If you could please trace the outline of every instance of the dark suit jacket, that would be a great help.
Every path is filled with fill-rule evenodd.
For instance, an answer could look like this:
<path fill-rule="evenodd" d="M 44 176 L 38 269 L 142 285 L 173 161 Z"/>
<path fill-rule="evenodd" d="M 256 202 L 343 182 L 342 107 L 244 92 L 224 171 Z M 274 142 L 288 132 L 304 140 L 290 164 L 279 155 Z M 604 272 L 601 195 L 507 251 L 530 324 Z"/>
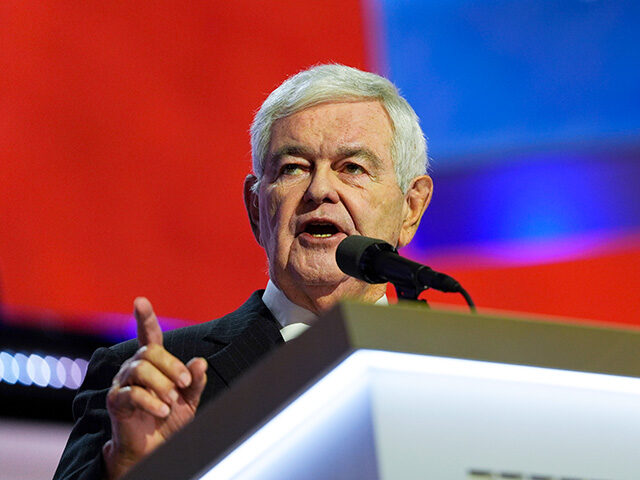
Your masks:
<path fill-rule="evenodd" d="M 208 360 L 207 383 L 201 398 L 201 405 L 211 399 L 227 387 L 235 378 L 254 364 L 266 353 L 283 340 L 279 332 L 279 325 L 261 299 L 263 291 L 256 291 L 239 309 L 217 320 L 167 332 L 163 337 L 165 348 L 185 363 L 195 357 L 204 357 Z M 73 402 L 73 412 L 75 424 L 54 476 L 54 480 L 97 480 L 105 474 L 101 453 L 102 445 L 111 438 L 111 428 L 106 406 L 106 396 L 113 379 L 123 362 L 134 354 L 139 347 L 135 339 L 107 348 L 101 348 L 94 353 L 90 362 L 85 379 Z"/>

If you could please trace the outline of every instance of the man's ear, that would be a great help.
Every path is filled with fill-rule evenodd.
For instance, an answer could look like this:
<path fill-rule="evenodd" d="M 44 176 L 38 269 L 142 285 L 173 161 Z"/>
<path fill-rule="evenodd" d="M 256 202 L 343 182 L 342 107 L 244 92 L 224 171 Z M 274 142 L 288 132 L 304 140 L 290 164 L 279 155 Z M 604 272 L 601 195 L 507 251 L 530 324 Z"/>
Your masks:
<path fill-rule="evenodd" d="M 406 246 L 412 239 L 416 232 L 422 217 L 431 200 L 433 189 L 433 180 L 427 175 L 423 175 L 418 177 L 414 178 L 405 196 L 404 213 L 404 218 L 398 242 L 398 247 Z"/>
<path fill-rule="evenodd" d="M 249 174 L 245 179 L 244 184 L 244 201 L 253 234 L 258 244 L 262 245 L 260 240 L 259 219 L 259 210 L 258 193 L 253 188 L 258 185 L 258 180 L 253 174 Z"/>

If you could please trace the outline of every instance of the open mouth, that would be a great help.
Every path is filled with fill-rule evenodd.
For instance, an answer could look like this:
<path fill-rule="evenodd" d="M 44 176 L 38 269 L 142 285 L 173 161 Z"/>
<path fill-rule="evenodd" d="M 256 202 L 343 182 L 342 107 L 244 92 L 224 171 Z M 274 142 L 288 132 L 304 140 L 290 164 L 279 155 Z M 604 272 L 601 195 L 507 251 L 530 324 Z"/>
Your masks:
<path fill-rule="evenodd" d="M 304 227 L 303 233 L 307 233 L 315 238 L 328 238 L 341 231 L 334 225 L 330 223 L 322 223 L 310 222 Z"/>

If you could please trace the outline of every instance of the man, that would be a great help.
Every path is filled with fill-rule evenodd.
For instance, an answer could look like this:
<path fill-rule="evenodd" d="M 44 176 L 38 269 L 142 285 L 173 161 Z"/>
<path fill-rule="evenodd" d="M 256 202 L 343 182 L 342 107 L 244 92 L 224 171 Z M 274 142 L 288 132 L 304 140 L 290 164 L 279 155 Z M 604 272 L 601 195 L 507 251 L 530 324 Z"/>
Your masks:
<path fill-rule="evenodd" d="M 270 279 L 265 292 L 255 292 L 240 309 L 214 322 L 162 334 L 148 299 L 136 298 L 133 309 L 138 323 L 138 344 L 132 341 L 95 352 L 84 383 L 73 404 L 77 421 L 54 478 L 118 478 L 193 418 L 200 403 L 209 400 L 272 348 L 290 336 L 290 325 L 311 323 L 318 314 L 346 296 L 369 302 L 385 301 L 385 284 L 371 285 L 347 276 L 338 269 L 334 256 L 337 246 L 347 235 L 356 234 L 383 239 L 399 248 L 409 243 L 430 200 L 433 186 L 427 174 L 426 144 L 415 113 L 390 82 L 382 77 L 340 65 L 320 65 L 289 78 L 268 97 L 254 119 L 251 131 L 253 172 L 244 182 L 245 202 L 253 233 L 267 255 Z"/>

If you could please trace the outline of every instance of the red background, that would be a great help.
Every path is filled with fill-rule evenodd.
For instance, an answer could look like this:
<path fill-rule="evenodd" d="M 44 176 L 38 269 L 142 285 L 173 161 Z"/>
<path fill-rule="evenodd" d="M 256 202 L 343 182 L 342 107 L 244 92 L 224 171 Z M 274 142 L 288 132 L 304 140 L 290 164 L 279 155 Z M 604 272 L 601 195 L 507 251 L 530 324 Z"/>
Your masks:
<path fill-rule="evenodd" d="M 285 78 L 303 68 L 319 62 L 338 62 L 366 68 L 363 26 L 359 2 L 341 0 L 317 2 L 267 2 L 244 1 L 185 4 L 181 2 L 2 2 L 0 38 L 0 153 L 0 272 L 4 302 L 13 305 L 52 309 L 59 312 L 128 311 L 135 295 L 148 295 L 161 314 L 202 321 L 235 308 L 253 290 L 266 284 L 264 255 L 252 238 L 242 203 L 242 181 L 251 168 L 248 130 L 253 114 L 269 92 Z M 335 12 L 342 18 L 336 25 Z"/>
<path fill-rule="evenodd" d="M 161 315 L 203 322 L 236 308 L 253 290 L 266 285 L 266 262 L 249 229 L 242 201 L 242 181 L 250 169 L 249 126 L 254 113 L 269 92 L 287 76 L 316 63 L 337 62 L 372 70 L 383 64 L 383 52 L 370 52 L 367 45 L 380 46 L 379 35 L 359 1 L 292 2 L 283 0 L 264 2 L 246 0 L 229 2 L 55 2 L 9 1 L 0 3 L 0 293 L 3 302 L 16 308 L 50 310 L 64 315 L 92 312 L 129 312 L 135 295 L 148 295 Z M 477 266 L 441 259 L 432 266 L 450 271 L 466 286 L 480 306 L 635 323 L 632 293 L 640 288 L 640 255 L 637 239 L 624 247 L 588 258 L 531 266 Z M 461 302 L 457 297 L 429 294 L 437 302 Z M 620 277 L 628 281 L 624 289 L 618 288 Z"/>

